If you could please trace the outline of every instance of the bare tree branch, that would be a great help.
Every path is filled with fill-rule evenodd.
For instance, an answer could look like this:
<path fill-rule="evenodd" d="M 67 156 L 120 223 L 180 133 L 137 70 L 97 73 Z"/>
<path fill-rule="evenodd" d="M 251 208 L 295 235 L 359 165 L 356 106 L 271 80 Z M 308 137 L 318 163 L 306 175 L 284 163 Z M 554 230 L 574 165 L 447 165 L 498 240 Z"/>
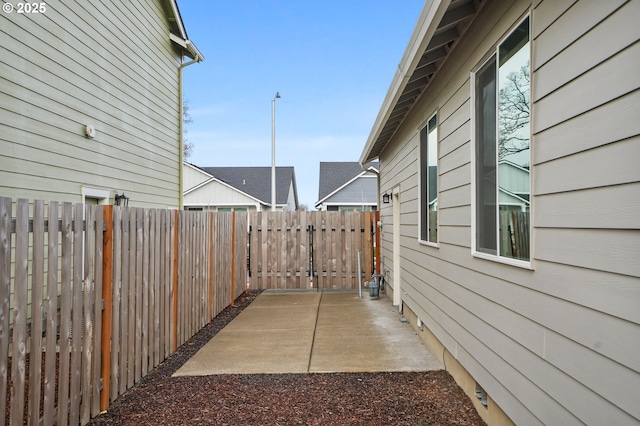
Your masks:
<path fill-rule="evenodd" d="M 525 64 L 518 71 L 510 73 L 506 78 L 507 82 L 504 88 L 500 89 L 499 94 L 499 144 L 498 149 L 499 159 L 503 159 L 509 155 L 515 154 L 529 149 L 530 141 L 528 132 L 521 131 L 529 126 L 530 120 L 529 91 L 530 84 L 529 63 Z"/>

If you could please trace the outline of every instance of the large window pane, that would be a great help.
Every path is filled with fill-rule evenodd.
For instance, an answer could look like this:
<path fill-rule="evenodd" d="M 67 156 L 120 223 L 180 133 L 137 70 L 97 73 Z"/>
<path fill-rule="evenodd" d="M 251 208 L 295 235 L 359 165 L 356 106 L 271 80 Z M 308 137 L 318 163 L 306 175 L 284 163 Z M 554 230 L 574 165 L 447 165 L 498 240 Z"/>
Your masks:
<path fill-rule="evenodd" d="M 475 251 L 526 261 L 530 259 L 530 112 L 530 63 L 529 18 L 525 18 L 499 45 L 494 54 L 476 73 L 474 78 L 475 100 L 475 195 Z"/>
<path fill-rule="evenodd" d="M 475 153 L 476 175 L 476 251 L 492 254 L 497 254 L 496 224 L 496 188 L 497 182 L 496 161 L 496 62 L 494 55 L 475 75 L 475 121 L 476 149 Z"/>
<path fill-rule="evenodd" d="M 530 105 L 529 36 L 529 20 L 527 17 L 499 47 L 499 57 L 498 119 L 499 139 L 498 143 L 499 221 L 499 239 L 500 255 L 523 260 L 529 260 L 530 150 Z"/>

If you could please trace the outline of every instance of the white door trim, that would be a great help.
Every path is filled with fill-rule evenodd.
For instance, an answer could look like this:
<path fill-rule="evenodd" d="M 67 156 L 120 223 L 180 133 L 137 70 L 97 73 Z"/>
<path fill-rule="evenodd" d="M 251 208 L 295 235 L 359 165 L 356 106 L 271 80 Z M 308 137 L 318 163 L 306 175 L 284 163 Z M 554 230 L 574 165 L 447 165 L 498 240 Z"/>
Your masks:
<path fill-rule="evenodd" d="M 392 257 L 393 261 L 393 302 L 394 306 L 398 306 L 398 310 L 402 312 L 402 291 L 401 287 L 400 246 L 400 190 L 398 186 L 392 189 L 393 233 Z"/>

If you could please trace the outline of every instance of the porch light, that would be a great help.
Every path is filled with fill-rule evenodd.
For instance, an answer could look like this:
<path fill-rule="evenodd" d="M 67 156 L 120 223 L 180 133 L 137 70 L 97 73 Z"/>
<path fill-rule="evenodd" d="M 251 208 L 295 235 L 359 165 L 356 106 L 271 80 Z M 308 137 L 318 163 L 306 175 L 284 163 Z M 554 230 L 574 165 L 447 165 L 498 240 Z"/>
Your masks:
<path fill-rule="evenodd" d="M 382 199 L 384 204 L 389 204 L 391 199 L 391 195 L 385 192 L 385 194 L 383 194 Z"/>
<path fill-rule="evenodd" d="M 115 205 L 118 206 L 128 206 L 129 198 L 124 193 L 120 194 L 118 194 L 116 193 L 114 198 L 115 200 Z"/>

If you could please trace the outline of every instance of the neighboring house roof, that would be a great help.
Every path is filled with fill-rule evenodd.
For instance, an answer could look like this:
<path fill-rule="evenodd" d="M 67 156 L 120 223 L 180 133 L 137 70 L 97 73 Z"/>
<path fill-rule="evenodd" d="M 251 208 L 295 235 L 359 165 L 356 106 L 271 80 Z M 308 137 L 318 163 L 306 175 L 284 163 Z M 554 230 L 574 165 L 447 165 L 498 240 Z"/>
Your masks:
<path fill-rule="evenodd" d="M 264 204 L 270 205 L 271 201 L 271 167 L 201 167 L 201 169 L 213 176 L 218 180 L 231 186 L 259 200 Z M 295 177 L 295 172 L 294 167 L 276 167 L 276 204 L 287 204 L 290 188 L 293 186 L 296 207 L 298 204 L 297 187 Z"/>
<path fill-rule="evenodd" d="M 201 168 L 192 164 L 184 162 L 184 164 L 199 170 L 208 177 L 201 182 L 187 189 L 184 194 L 185 196 L 198 190 L 203 187 L 207 186 L 213 182 L 216 182 L 221 185 L 230 188 L 247 197 L 253 200 L 257 203 L 265 204 L 261 200 L 219 179 L 215 177 Z"/>
<path fill-rule="evenodd" d="M 361 166 L 359 162 L 321 162 L 320 164 L 318 201 L 316 206 L 342 188 L 357 178 L 368 173 Z M 371 167 L 377 173 L 379 167 L 377 162 L 372 162 L 365 165 L 365 169 L 369 170 Z"/>
<path fill-rule="evenodd" d="M 478 2 L 474 0 L 460 0 L 456 1 L 435 1 L 426 3 L 420 15 L 416 28 L 409 42 L 370 134 L 360 158 L 362 164 L 376 159 L 387 145 L 435 76 L 460 39 L 477 15 L 479 10 L 487 2 Z"/>

